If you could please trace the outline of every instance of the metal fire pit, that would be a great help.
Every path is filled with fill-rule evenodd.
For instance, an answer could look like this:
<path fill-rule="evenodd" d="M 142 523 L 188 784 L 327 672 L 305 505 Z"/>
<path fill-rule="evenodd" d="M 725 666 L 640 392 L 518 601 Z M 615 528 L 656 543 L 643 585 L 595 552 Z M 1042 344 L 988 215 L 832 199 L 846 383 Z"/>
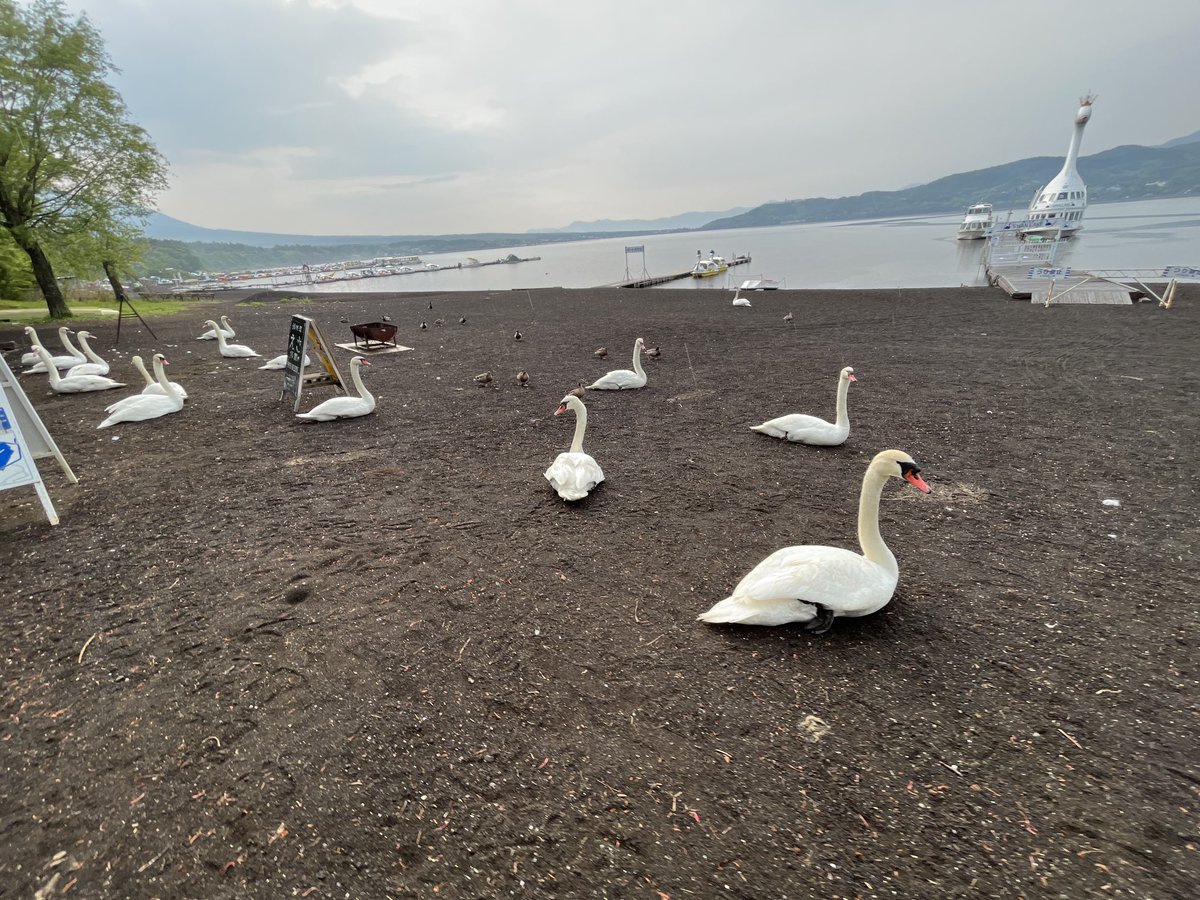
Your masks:
<path fill-rule="evenodd" d="M 350 326 L 355 339 L 355 346 L 366 350 L 379 349 L 390 344 L 394 347 L 398 346 L 395 337 L 397 326 L 393 324 L 382 322 L 374 322 L 370 323 L 356 324 Z"/>

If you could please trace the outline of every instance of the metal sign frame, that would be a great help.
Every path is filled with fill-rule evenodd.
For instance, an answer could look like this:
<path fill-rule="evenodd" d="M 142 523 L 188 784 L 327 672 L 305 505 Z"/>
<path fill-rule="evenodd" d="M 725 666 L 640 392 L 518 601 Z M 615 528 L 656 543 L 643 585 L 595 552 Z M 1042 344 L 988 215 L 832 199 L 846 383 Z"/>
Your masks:
<path fill-rule="evenodd" d="M 43 482 L 35 461 L 39 458 L 54 457 L 70 483 L 77 483 L 78 479 L 72 471 L 4 359 L 0 356 L 0 490 L 30 485 L 35 488 L 50 525 L 59 525 L 59 518 Z"/>
<path fill-rule="evenodd" d="M 283 385 L 280 402 L 289 396 L 293 396 L 293 412 L 299 411 L 304 388 L 319 384 L 333 384 L 341 393 L 347 393 L 344 382 L 335 361 L 319 331 L 316 321 L 306 316 L 294 315 L 290 321 L 287 345 L 287 359 L 283 373 Z M 322 371 L 306 373 L 305 357 L 310 352 L 315 356 Z"/>

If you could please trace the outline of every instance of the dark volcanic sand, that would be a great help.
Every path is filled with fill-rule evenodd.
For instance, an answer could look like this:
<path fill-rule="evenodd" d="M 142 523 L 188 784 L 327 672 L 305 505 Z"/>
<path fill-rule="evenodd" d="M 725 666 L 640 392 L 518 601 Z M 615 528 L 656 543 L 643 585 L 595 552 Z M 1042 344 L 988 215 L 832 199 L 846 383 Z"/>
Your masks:
<path fill-rule="evenodd" d="M 0 493 L 3 691 L 0 727 L 0 896 L 153 897 L 789 897 L 1191 897 L 1198 880 L 1195 654 L 1200 290 L 1187 288 L 1171 311 L 1156 306 L 1042 308 L 987 289 L 754 294 L 752 309 L 732 309 L 727 292 L 540 290 L 427 296 L 323 296 L 308 302 L 223 302 L 151 323 L 161 340 L 127 326 L 113 353 L 113 323 L 87 324 L 118 374 L 134 378 L 127 356 L 162 349 L 192 397 L 182 414 L 97 432 L 103 408 L 123 392 L 51 396 L 43 376 L 22 381 L 81 482 L 71 487 L 49 461 L 40 465 L 63 524 L 49 528 L 29 487 Z M 855 544 L 856 497 L 869 458 L 889 446 L 912 453 L 935 492 L 928 497 L 895 480 L 884 490 L 881 531 L 901 563 L 899 591 L 885 610 L 815 637 L 798 628 L 711 627 L 694 620 L 767 553 L 791 543 Z M 366 376 L 380 403 L 370 418 L 305 426 L 278 400 L 281 377 L 192 340 L 217 312 L 229 313 L 241 340 L 269 357 L 283 352 L 289 315 L 313 315 L 331 340 L 349 340 L 347 325 L 392 315 L 413 352 L 376 357 Z M 570 442 L 573 419 L 551 415 L 566 390 L 628 362 L 635 336 L 663 349 L 642 391 L 589 394 L 588 449 L 609 479 L 587 501 L 566 506 L 541 473 Z M 791 411 L 832 416 L 837 370 L 853 364 L 848 443 L 819 450 L 753 434 L 746 426 Z M 477 388 L 471 377 L 490 369 L 496 388 Z"/>

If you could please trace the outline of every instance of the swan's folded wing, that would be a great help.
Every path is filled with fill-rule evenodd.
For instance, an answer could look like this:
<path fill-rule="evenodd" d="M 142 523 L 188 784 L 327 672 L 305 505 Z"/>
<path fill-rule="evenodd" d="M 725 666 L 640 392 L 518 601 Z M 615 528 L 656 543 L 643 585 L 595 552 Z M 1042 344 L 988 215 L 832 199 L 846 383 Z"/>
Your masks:
<path fill-rule="evenodd" d="M 544 476 L 562 499 L 573 500 L 581 499 L 605 478 L 599 465 L 590 455 L 580 452 L 565 452 L 560 454 L 546 471 Z"/>
<path fill-rule="evenodd" d="M 895 584 L 884 571 L 858 554 L 842 548 L 816 545 L 783 548 L 770 555 L 743 578 L 734 589 L 730 598 L 740 598 L 745 602 L 767 604 L 793 601 L 820 604 L 840 615 L 861 615 L 878 608 L 890 598 Z"/>

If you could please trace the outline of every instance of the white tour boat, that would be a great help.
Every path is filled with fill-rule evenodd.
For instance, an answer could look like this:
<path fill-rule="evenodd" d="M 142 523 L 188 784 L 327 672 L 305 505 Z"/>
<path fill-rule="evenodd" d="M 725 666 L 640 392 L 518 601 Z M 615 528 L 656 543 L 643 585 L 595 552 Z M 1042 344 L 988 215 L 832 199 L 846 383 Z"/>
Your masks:
<path fill-rule="evenodd" d="M 993 224 L 993 206 L 988 203 L 978 203 L 968 208 L 959 227 L 957 236 L 958 240 L 976 240 L 986 238 Z"/>

